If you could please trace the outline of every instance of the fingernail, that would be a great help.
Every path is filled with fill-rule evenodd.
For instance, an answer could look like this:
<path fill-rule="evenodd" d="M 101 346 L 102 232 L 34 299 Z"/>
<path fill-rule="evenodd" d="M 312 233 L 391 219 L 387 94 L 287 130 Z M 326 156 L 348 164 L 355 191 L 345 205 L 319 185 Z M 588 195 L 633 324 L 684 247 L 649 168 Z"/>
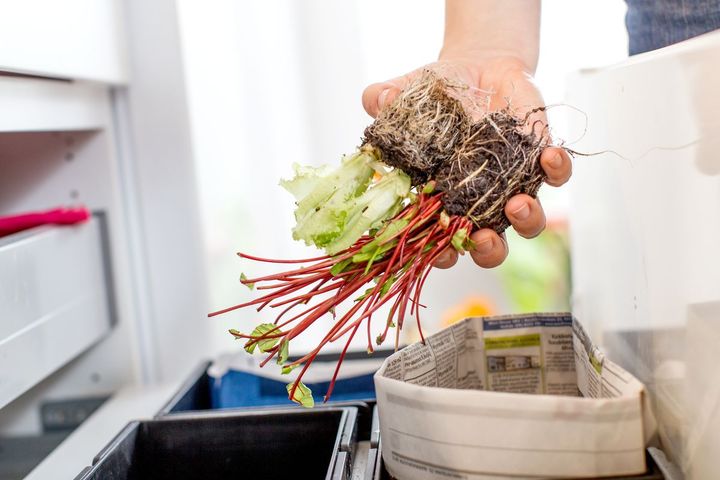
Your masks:
<path fill-rule="evenodd" d="M 518 220 L 525 220 L 529 217 L 530 213 L 530 210 L 527 204 L 523 204 L 520 208 L 512 212 L 512 216 Z"/>
<path fill-rule="evenodd" d="M 563 162 L 562 158 L 560 154 L 555 154 L 548 162 L 549 166 L 555 169 L 560 168 Z"/>
<path fill-rule="evenodd" d="M 486 239 L 477 244 L 475 248 L 476 252 L 483 255 L 488 254 L 492 251 L 493 247 L 493 243 L 492 239 Z"/>
<path fill-rule="evenodd" d="M 377 102 L 378 108 L 381 109 L 385 106 L 385 102 L 390 91 L 390 89 L 385 89 L 379 94 Z"/>

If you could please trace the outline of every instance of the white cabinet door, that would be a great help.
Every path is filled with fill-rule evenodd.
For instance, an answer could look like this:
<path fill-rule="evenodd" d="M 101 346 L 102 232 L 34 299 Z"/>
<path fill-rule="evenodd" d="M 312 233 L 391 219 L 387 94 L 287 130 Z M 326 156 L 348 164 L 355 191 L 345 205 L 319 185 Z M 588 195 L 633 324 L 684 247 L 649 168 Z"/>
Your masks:
<path fill-rule="evenodd" d="M 0 355 L 3 367 L 0 371 L 0 409 L 52 372 L 99 340 L 110 331 L 113 311 L 110 301 L 108 280 L 110 272 L 105 270 L 106 261 L 102 247 L 101 225 L 96 219 L 84 225 L 65 227 L 43 227 L 2 238 L 0 242 Z"/>
<path fill-rule="evenodd" d="M 125 39 L 125 31 L 122 4 L 119 0 L 0 0 L 0 70 L 60 78 L 92 80 L 115 84 L 125 83 L 127 77 Z"/>

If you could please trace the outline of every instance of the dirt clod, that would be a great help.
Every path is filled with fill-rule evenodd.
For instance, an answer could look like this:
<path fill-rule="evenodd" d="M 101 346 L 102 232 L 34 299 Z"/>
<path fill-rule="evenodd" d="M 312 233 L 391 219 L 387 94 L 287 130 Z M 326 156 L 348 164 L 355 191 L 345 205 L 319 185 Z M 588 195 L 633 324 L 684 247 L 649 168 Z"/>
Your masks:
<path fill-rule="evenodd" d="M 540 153 L 548 140 L 529 133 L 527 116 L 520 118 L 513 113 L 510 107 L 483 115 L 477 122 L 463 104 L 463 96 L 468 94 L 466 86 L 454 84 L 432 71 L 426 70 L 413 81 L 391 104 L 384 108 L 376 120 L 365 131 L 363 142 L 381 150 L 383 161 L 391 166 L 399 168 L 410 176 L 414 185 L 420 185 L 431 179 L 436 180 L 437 190 L 444 192 L 443 203 L 448 214 L 469 217 L 477 228 L 490 228 L 499 233 L 505 230 L 510 224 L 504 213 L 504 207 L 510 197 L 520 193 L 535 196 L 544 179 L 544 173 L 540 165 Z"/>
<path fill-rule="evenodd" d="M 510 224 L 504 213 L 504 207 L 510 197 L 522 193 L 535 197 L 544 179 L 544 173 L 539 162 L 542 145 L 533 135 L 523 133 L 524 123 L 505 110 L 490 113 L 471 126 L 470 133 L 452 157 L 439 168 L 435 175 L 438 190 L 445 193 L 443 200 L 447 212 L 452 215 L 463 215 L 469 217 L 478 228 L 490 228 L 499 233 L 503 232 Z"/>
<path fill-rule="evenodd" d="M 450 159 L 464 139 L 471 122 L 460 101 L 452 95 L 456 89 L 450 82 L 428 69 L 400 93 L 392 103 L 384 108 L 378 117 L 364 132 L 363 143 L 372 145 L 382 152 L 383 161 L 388 165 L 399 168 L 411 177 L 414 185 L 420 185 L 432 178 L 439 166 Z"/>

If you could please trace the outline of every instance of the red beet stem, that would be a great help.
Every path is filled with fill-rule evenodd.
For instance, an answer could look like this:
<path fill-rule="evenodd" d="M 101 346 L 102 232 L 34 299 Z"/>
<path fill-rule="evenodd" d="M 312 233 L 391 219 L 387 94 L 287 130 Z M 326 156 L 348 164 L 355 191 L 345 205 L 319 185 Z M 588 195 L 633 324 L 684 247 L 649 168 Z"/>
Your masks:
<path fill-rule="evenodd" d="M 335 318 L 335 308 L 359 292 L 373 279 L 377 282 L 372 288 L 366 289 L 349 309 L 339 317 L 313 350 L 287 366 L 304 365 L 294 381 L 289 397 L 293 398 L 301 379 L 322 348 L 328 343 L 348 336 L 325 397 L 330 398 L 342 364 L 351 343 L 364 320 L 367 324 L 368 353 L 372 351 L 372 315 L 387 303 L 392 302 L 383 330 L 376 340 L 379 344 L 386 339 L 389 330 L 394 322 L 396 329 L 396 349 L 406 313 L 415 316 L 421 338 L 424 342 L 420 319 L 420 296 L 434 261 L 450 245 L 454 234 L 463 228 L 471 232 L 472 223 L 466 218 L 442 216 L 442 194 L 429 195 L 421 192 L 415 201 L 401 210 L 386 226 L 395 221 L 408 222 L 387 238 L 377 248 L 393 245 L 391 249 L 370 260 L 348 264 L 343 271 L 333 273 L 333 267 L 352 258 L 377 237 L 383 234 L 383 229 L 374 236 L 364 235 L 352 246 L 335 256 L 321 256 L 300 260 L 269 259 L 238 252 L 239 257 L 254 261 L 281 264 L 309 264 L 289 271 L 243 280 L 243 284 L 265 283 L 257 288 L 267 293 L 253 300 L 209 314 L 213 316 L 254 305 L 259 305 L 258 309 L 284 307 L 275 320 L 276 329 L 261 335 L 233 334 L 239 338 L 247 338 L 250 345 L 268 339 L 282 339 L 267 354 L 261 365 L 265 364 L 278 353 L 282 342 L 288 342 L 302 333 L 318 319 L 330 312 Z M 314 303 L 288 319 L 280 321 L 291 309 L 310 302 Z"/>
<path fill-rule="evenodd" d="M 296 263 L 307 263 L 316 261 L 325 260 L 332 257 L 326 255 L 324 256 L 305 259 L 270 259 L 251 255 L 241 252 L 237 252 L 237 255 L 242 258 L 244 258 L 255 261 L 268 263 L 281 264 L 285 263 L 289 264 Z"/>

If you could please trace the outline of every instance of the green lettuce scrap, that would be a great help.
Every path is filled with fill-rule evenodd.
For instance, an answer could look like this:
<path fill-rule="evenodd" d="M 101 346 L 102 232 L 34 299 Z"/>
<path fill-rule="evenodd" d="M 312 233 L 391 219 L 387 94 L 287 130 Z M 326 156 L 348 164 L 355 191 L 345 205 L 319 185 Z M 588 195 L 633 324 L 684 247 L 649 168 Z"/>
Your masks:
<path fill-rule="evenodd" d="M 299 364 L 289 364 L 291 365 L 286 365 L 282 366 L 281 373 L 281 374 L 286 375 L 288 374 L 301 365 Z"/>
<path fill-rule="evenodd" d="M 277 364 L 282 366 L 287 360 L 289 355 L 289 342 L 287 338 L 283 338 L 280 343 L 278 352 L 277 361 L 276 359 Z"/>
<path fill-rule="evenodd" d="M 455 232 L 451 240 L 452 246 L 460 253 L 471 250 L 475 248 L 474 242 L 470 239 L 470 235 L 466 229 L 461 229 Z"/>
<path fill-rule="evenodd" d="M 250 339 L 246 342 L 245 349 L 248 353 L 252 354 L 257 346 L 261 352 L 267 352 L 275 346 L 280 341 L 280 337 L 274 337 L 272 338 L 266 338 L 258 340 L 254 339 Z M 252 332 L 250 336 L 257 338 L 267 334 L 282 334 L 283 332 L 275 325 L 271 323 L 259 324 Z"/>
<path fill-rule="evenodd" d="M 251 290 L 253 290 L 255 285 L 254 283 L 246 283 L 247 279 L 248 279 L 245 273 L 241 273 L 240 278 L 240 282 L 242 283 Z"/>
<path fill-rule="evenodd" d="M 295 392 L 291 400 L 303 406 L 303 407 L 310 408 L 314 406 L 314 399 L 312 395 L 311 389 L 306 386 L 301 382 L 300 382 L 295 390 Z M 293 387 L 293 383 L 289 383 L 286 387 L 288 394 L 291 394 Z"/>
<path fill-rule="evenodd" d="M 292 180 L 282 180 L 281 185 L 295 196 L 297 207 L 295 211 L 296 226 L 293 230 L 293 238 L 324 249 L 329 255 L 333 255 L 349 247 L 366 232 L 371 229 L 380 227 L 384 221 L 396 214 L 402 206 L 402 200 L 408 196 L 411 186 L 409 177 L 397 169 L 387 173 L 382 168 L 374 154 L 368 151 L 362 151 L 344 158 L 340 167 L 333 170 L 324 167 L 318 168 L 294 166 L 296 175 Z M 373 174 L 380 172 L 383 176 L 378 182 L 372 183 Z"/>

